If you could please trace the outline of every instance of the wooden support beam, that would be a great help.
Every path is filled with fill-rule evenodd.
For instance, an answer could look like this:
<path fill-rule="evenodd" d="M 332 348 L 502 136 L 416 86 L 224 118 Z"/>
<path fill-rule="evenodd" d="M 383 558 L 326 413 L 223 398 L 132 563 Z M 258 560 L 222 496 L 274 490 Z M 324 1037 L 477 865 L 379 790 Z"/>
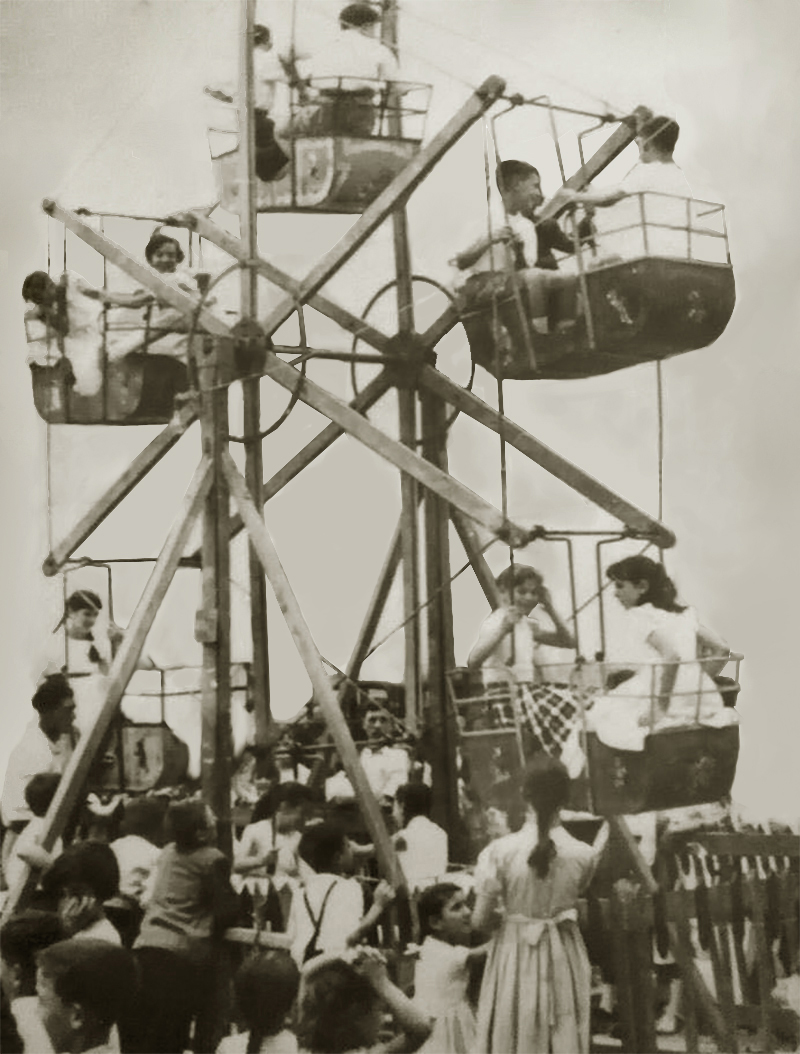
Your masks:
<path fill-rule="evenodd" d="M 148 266 L 143 264 L 115 242 L 93 228 L 74 212 L 46 199 L 43 203 L 44 211 L 64 224 L 66 228 L 155 295 L 161 301 L 174 308 L 188 318 L 192 318 L 197 312 L 197 303 L 194 298 L 164 281 Z M 213 336 L 229 336 L 229 327 L 208 309 L 202 309 L 198 317 L 198 327 Z"/>
<path fill-rule="evenodd" d="M 388 349 L 389 337 L 357 316 L 321 294 L 317 293 L 305 301 L 307 305 L 334 321 L 346 331 L 359 336 L 365 343 L 382 352 Z M 172 218 L 179 224 L 194 230 L 198 235 L 222 249 L 235 259 L 244 263 L 249 259 L 244 243 L 224 230 L 207 217 L 190 212 Z M 297 303 L 301 302 L 301 282 L 282 271 L 269 261 L 259 256 L 256 260 L 254 269 L 268 280 L 291 295 Z"/>
<path fill-rule="evenodd" d="M 42 847 L 50 851 L 71 817 L 84 787 L 89 772 L 135 669 L 149 631 L 177 568 L 180 557 L 200 508 L 210 488 L 212 471 L 210 459 L 203 458 L 188 488 L 180 514 L 169 533 L 134 612 L 109 672 L 105 698 L 92 726 L 81 738 L 63 775 L 47 814 L 41 838 Z M 28 880 L 27 866 L 19 881 L 9 892 L 3 911 L 3 921 L 14 913 Z"/>
<path fill-rule="evenodd" d="M 271 477 L 262 483 L 262 501 L 265 503 L 276 494 L 344 434 L 344 429 L 335 424 L 329 424 L 278 471 Z M 358 413 L 364 413 L 386 393 L 391 385 L 387 373 L 383 372 L 366 385 L 356 398 L 347 405 Z M 237 535 L 243 528 L 242 518 L 235 514 L 230 521 L 229 528 L 231 538 Z M 187 558 L 190 563 L 196 563 L 200 555 L 198 551 Z"/>
<path fill-rule="evenodd" d="M 666 925 L 670 949 L 677 964 L 681 970 L 685 983 L 690 987 L 692 995 L 697 1001 L 712 1028 L 720 1050 L 726 1049 L 724 1045 L 728 1030 L 719 1008 L 698 970 L 691 953 L 687 950 L 675 923 L 668 921 Z M 652 895 L 658 895 L 660 888 L 629 829 L 623 816 L 610 817 L 609 823 L 616 832 L 625 848 L 633 865 L 647 892 Z"/>
<path fill-rule="evenodd" d="M 460 540 L 486 598 L 493 610 L 500 606 L 500 595 L 496 585 L 495 578 L 483 554 L 477 535 L 470 521 L 455 509 L 450 508 L 450 516 L 458 534 Z"/>
<path fill-rule="evenodd" d="M 335 247 L 323 257 L 300 284 L 295 296 L 288 297 L 274 308 L 262 323 L 269 336 L 288 319 L 296 308 L 296 301 L 307 302 L 352 256 L 397 207 L 403 204 L 411 193 L 424 179 L 444 155 L 493 104 L 501 95 L 505 87 L 503 80 L 494 76 L 488 78 L 444 127 L 395 178 L 392 182 L 368 207 Z"/>
<path fill-rule="evenodd" d="M 426 707 L 434 752 L 431 761 L 433 779 L 434 817 L 451 834 L 451 850 L 457 859 L 462 859 L 458 847 L 457 835 L 459 824 L 456 759 L 456 729 L 448 695 L 447 673 L 455 667 L 449 539 L 449 510 L 438 494 L 429 491 L 425 494 L 424 515 L 426 591 L 427 595 L 427 652 Z M 421 394 L 422 451 L 424 457 L 443 471 L 447 471 L 447 435 L 445 405 L 440 398 L 426 391 Z"/>
<path fill-rule="evenodd" d="M 230 618 L 229 494 L 222 460 L 228 450 L 228 388 L 217 384 L 217 358 L 214 339 L 205 338 L 198 371 L 201 390 L 201 420 L 203 451 L 211 460 L 213 479 L 203 512 L 202 567 L 202 607 L 197 616 L 194 635 L 202 647 L 201 697 L 201 788 L 204 801 L 214 810 L 218 824 L 218 846 L 230 856 L 232 849 L 230 785 L 232 763 L 231 700 L 230 667 L 231 659 Z"/>
<path fill-rule="evenodd" d="M 240 98 L 244 100 L 245 128 L 239 147 L 240 184 L 247 189 L 239 198 L 240 233 L 249 263 L 258 258 L 254 101 L 254 30 L 256 14 L 256 0 L 242 0 L 242 32 L 240 36 Z M 248 565 L 252 658 L 250 674 L 250 687 L 255 719 L 255 743 L 265 747 L 270 741 L 271 716 L 266 582 L 255 552 L 251 544 L 248 549 Z M 242 380 L 243 404 L 243 429 L 245 440 L 245 478 L 256 509 L 262 509 L 264 503 L 262 495 L 263 468 L 261 428 L 261 377 L 252 377 Z M 256 320 L 258 308 L 258 277 L 251 266 L 243 266 L 240 272 L 240 319 L 250 321 Z M 227 518 L 227 507 L 223 514 Z"/>
<path fill-rule="evenodd" d="M 403 472 L 400 479 L 401 497 L 400 537 L 401 543 L 403 586 L 405 722 L 409 732 L 413 734 L 417 731 L 421 681 L 419 611 L 419 558 L 417 481 L 407 473 Z M 401 387 L 398 391 L 399 431 L 400 442 L 412 450 L 416 450 L 416 391 Z"/>
<path fill-rule="evenodd" d="M 315 700 L 319 703 L 348 777 L 358 796 L 382 871 L 393 885 L 400 886 L 404 883 L 403 874 L 392 842 L 387 831 L 380 808 L 363 770 L 358 753 L 318 650 L 265 525 L 253 503 L 243 478 L 228 453 L 223 456 L 223 467 L 230 489 L 251 539 L 280 606 L 312 684 Z"/>
<path fill-rule="evenodd" d="M 622 123 L 618 127 L 598 150 L 564 184 L 565 189 L 582 190 L 599 174 L 629 145 L 636 140 L 635 124 L 630 124 Z M 537 223 L 558 216 L 567 205 L 562 196 L 562 187 L 539 209 L 536 219 Z"/>
<path fill-rule="evenodd" d="M 505 536 L 509 528 L 518 532 L 520 538 L 524 537 L 524 532 L 503 518 L 502 514 L 491 505 L 448 474 L 387 435 L 334 396 L 309 380 L 304 380 L 296 369 L 281 361 L 271 352 L 267 352 L 264 374 L 291 391 L 297 391 L 300 399 L 330 419 L 369 448 L 384 458 L 494 533 Z"/>
<path fill-rule="evenodd" d="M 144 448 L 131 464 L 79 520 L 68 534 L 49 553 L 43 564 L 44 575 L 52 576 L 59 572 L 65 563 L 77 549 L 177 442 L 187 429 L 197 418 L 196 406 L 187 404 L 178 410 L 164 430 Z"/>
<path fill-rule="evenodd" d="M 547 446 L 477 397 L 459 386 L 435 369 L 425 366 L 419 373 L 420 381 L 424 388 L 436 394 L 483 425 L 504 436 L 505 441 L 580 494 L 621 521 L 640 535 L 648 537 L 659 547 L 668 548 L 675 544 L 675 535 L 663 524 L 612 491 L 589 474 Z"/>
<path fill-rule="evenodd" d="M 393 536 L 373 593 L 345 671 L 349 679 L 357 680 L 372 643 L 401 560 L 402 550 L 401 524 L 398 524 Z"/>

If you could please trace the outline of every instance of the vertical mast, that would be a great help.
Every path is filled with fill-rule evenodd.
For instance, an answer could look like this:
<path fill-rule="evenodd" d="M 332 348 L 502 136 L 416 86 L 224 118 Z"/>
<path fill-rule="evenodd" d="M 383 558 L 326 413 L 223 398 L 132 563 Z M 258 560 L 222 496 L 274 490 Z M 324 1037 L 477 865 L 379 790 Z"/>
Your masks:
<path fill-rule="evenodd" d="M 256 0 L 242 0 L 241 12 L 239 97 L 240 101 L 239 196 L 240 237 L 252 261 L 258 256 L 257 224 L 257 189 L 255 165 L 255 106 L 253 44 Z M 253 547 L 250 543 L 248 549 L 250 612 L 252 644 L 251 688 L 256 728 L 256 743 L 262 747 L 269 742 L 270 718 L 270 699 L 266 583 L 264 574 Z M 261 420 L 260 377 L 243 380 L 243 419 L 245 442 L 245 477 L 256 508 L 263 509 L 262 485 L 263 477 Z M 241 292 L 240 316 L 244 323 L 255 321 L 257 314 L 257 274 L 251 267 L 243 267 L 240 271 Z"/>
<path fill-rule="evenodd" d="M 417 482 L 410 476 L 401 473 L 401 494 L 402 506 L 400 532 L 401 536 L 405 651 L 404 677 L 405 697 L 405 723 L 410 732 L 417 731 L 421 681 L 420 670 L 419 595 L 419 552 Z M 405 208 L 398 208 L 392 213 L 399 333 L 414 334 L 414 320 L 411 259 Z M 401 442 L 416 450 L 417 432 L 417 398 L 413 386 L 398 387 L 399 435 Z M 380 40 L 397 55 L 398 49 L 397 0 L 383 0 Z M 398 93 L 389 91 L 388 128 L 392 136 L 401 137 L 402 131 Z"/>

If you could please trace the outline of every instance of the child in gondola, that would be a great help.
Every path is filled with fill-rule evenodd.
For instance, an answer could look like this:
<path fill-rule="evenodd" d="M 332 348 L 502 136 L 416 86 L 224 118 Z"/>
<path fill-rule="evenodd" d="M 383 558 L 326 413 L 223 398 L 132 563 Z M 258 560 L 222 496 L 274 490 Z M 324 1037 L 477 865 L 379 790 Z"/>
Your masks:
<path fill-rule="evenodd" d="M 471 965 L 485 958 L 489 946 L 469 947 L 472 934 L 471 911 L 461 886 L 449 882 L 442 882 L 428 888 L 420 896 L 417 903 L 421 934 L 424 938 L 415 972 L 415 1005 L 433 1019 L 433 1031 L 422 1049 L 432 1053 L 446 1051 L 450 1054 L 471 1054 L 475 1038 L 475 1014 L 468 998 Z"/>
<path fill-rule="evenodd" d="M 590 882 L 609 831 L 603 824 L 592 847 L 571 837 L 559 823 L 559 816 L 569 797 L 570 779 L 564 764 L 542 752 L 531 760 L 524 776 L 523 793 L 528 806 L 528 819 L 519 831 L 491 843 L 481 852 L 476 869 L 476 902 L 472 922 L 477 929 L 494 929 L 479 999 L 475 1049 L 490 1054 L 549 1052 L 553 1054 L 587 1054 L 589 1049 L 590 965 L 578 924 L 577 903 Z"/>
<path fill-rule="evenodd" d="M 500 606 L 485 619 L 468 659 L 468 666 L 482 669 L 484 683 L 488 691 L 520 685 L 519 699 L 523 712 L 540 748 L 556 757 L 562 757 L 574 779 L 585 763 L 578 742 L 578 725 L 580 702 L 571 686 L 544 682 L 536 664 L 535 650 L 538 645 L 571 649 L 575 647 L 574 637 L 554 606 L 541 574 L 529 565 L 516 564 L 500 573 L 496 581 L 500 596 Z M 530 614 L 539 605 L 552 622 L 553 629 L 544 628 Z"/>

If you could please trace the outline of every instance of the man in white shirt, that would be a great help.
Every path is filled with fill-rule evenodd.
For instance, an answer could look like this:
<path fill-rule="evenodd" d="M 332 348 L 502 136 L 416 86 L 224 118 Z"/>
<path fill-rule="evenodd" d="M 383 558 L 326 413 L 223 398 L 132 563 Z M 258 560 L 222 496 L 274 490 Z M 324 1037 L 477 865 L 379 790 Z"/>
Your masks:
<path fill-rule="evenodd" d="M 673 154 L 679 135 L 678 123 L 666 116 L 653 116 L 642 121 L 638 129 L 637 140 L 639 160 L 618 185 L 601 190 L 575 191 L 562 190 L 561 194 L 572 203 L 607 210 L 595 217 L 600 252 L 605 255 L 613 253 L 627 259 L 638 256 L 651 255 L 687 258 L 689 245 L 687 231 L 692 193 L 683 171 L 674 161 Z"/>
<path fill-rule="evenodd" d="M 11 752 L 7 766 L 0 805 L 0 812 L 3 824 L 18 834 L 34 816 L 25 800 L 25 788 L 34 775 L 47 772 L 63 773 L 70 758 L 76 737 L 74 723 L 75 699 L 67 678 L 61 673 L 47 678 L 39 687 L 33 697 L 32 704 L 38 715 L 27 727 L 21 739 Z M 7 835 L 4 845 L 4 859 L 11 848 L 14 840 Z"/>
<path fill-rule="evenodd" d="M 410 891 L 414 891 L 443 880 L 448 867 L 448 837 L 446 832 L 429 818 L 432 802 L 431 788 L 422 783 L 399 786 L 395 799 L 394 816 L 400 829 L 394 836 L 395 847 Z"/>
<path fill-rule="evenodd" d="M 457 271 L 453 285 L 470 307 L 489 305 L 495 297 L 505 297 L 514 292 L 520 292 L 526 302 L 526 310 L 535 331 L 548 332 L 548 316 L 562 319 L 574 316 L 574 294 L 568 293 L 575 281 L 554 271 L 536 267 L 539 251 L 536 224 L 531 218 L 543 201 L 540 175 L 537 169 L 526 162 L 509 159 L 498 166 L 496 180 L 503 204 L 499 207 L 493 205 L 490 224 L 485 224 L 483 234 L 451 260 Z"/>
<path fill-rule="evenodd" d="M 397 81 L 399 73 L 397 59 L 389 48 L 378 40 L 376 35 L 380 18 L 378 12 L 368 3 L 359 2 L 347 5 L 339 14 L 339 34 L 325 52 L 314 56 L 311 64 L 313 80 L 319 92 L 320 106 L 312 121 L 309 131 L 315 135 L 334 135 L 368 137 L 372 134 L 376 116 L 375 93 L 382 88 L 381 81 Z"/>

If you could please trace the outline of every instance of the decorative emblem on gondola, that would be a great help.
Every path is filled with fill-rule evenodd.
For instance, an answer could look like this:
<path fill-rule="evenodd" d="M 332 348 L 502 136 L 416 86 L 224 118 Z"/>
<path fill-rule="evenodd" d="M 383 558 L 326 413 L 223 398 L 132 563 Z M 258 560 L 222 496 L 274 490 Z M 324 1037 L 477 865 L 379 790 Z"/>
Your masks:
<path fill-rule="evenodd" d="M 715 758 L 709 755 L 702 755 L 692 766 L 690 772 L 690 784 L 692 788 L 693 796 L 700 797 L 711 790 L 716 772 L 717 764 Z"/>
<path fill-rule="evenodd" d="M 701 293 L 697 290 L 693 290 L 688 294 L 688 298 L 689 307 L 687 313 L 687 319 L 696 324 L 703 324 L 706 320 L 708 315 L 708 311 Z"/>
<path fill-rule="evenodd" d="M 631 318 L 626 301 L 623 298 L 614 288 L 606 293 L 606 300 L 617 313 L 621 323 L 628 326 L 634 325 L 634 320 Z"/>
<path fill-rule="evenodd" d="M 611 781 L 615 790 L 621 790 L 626 786 L 628 777 L 627 767 L 620 758 L 615 757 L 613 763 L 613 770 L 611 776 Z"/>

